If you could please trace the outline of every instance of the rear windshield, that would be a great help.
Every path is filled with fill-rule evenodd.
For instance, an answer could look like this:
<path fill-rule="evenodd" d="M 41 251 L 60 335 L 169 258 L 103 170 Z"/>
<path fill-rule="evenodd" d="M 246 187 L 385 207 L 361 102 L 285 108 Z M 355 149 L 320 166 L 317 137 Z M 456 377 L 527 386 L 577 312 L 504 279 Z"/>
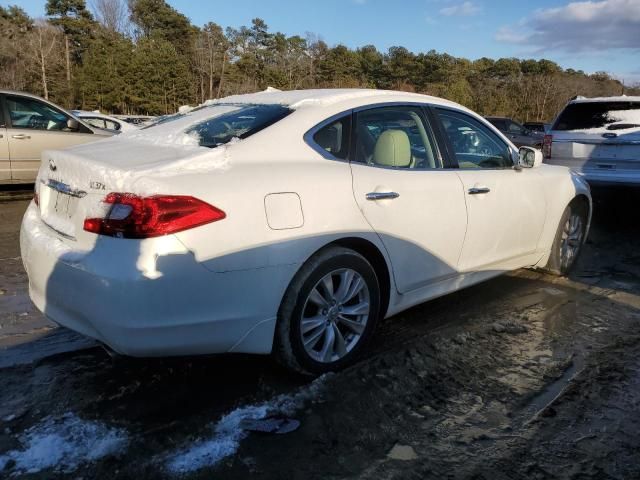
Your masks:
<path fill-rule="evenodd" d="M 640 127 L 640 102 L 626 102 L 594 102 L 590 103 L 586 102 L 574 103 L 567 105 L 555 123 L 553 129 L 562 131 L 575 130 L 593 130 L 597 129 L 612 130 L 620 130 Z"/>
<path fill-rule="evenodd" d="M 150 135 L 162 136 L 172 132 L 174 123 L 179 124 L 175 129 L 180 130 L 188 137 L 195 140 L 198 145 L 211 148 L 225 144 L 235 139 L 244 139 L 275 123 L 291 113 L 290 109 L 282 105 L 260 104 L 214 104 L 201 106 L 184 113 L 180 113 L 160 117 L 150 125 L 142 128 Z"/>
<path fill-rule="evenodd" d="M 235 138 L 243 139 L 277 122 L 290 113 L 289 109 L 280 105 L 246 105 L 235 110 L 215 117 L 192 127 L 185 133 L 195 135 L 199 138 L 199 145 L 212 148 L 227 143 Z"/>

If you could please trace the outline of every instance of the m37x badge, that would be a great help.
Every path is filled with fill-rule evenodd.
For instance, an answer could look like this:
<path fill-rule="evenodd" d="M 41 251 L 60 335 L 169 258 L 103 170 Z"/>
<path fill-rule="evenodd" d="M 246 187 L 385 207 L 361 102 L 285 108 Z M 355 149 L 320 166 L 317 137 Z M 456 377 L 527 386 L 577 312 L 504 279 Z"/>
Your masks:
<path fill-rule="evenodd" d="M 90 181 L 90 187 L 91 189 L 100 190 L 105 190 L 105 184 L 95 181 Z"/>

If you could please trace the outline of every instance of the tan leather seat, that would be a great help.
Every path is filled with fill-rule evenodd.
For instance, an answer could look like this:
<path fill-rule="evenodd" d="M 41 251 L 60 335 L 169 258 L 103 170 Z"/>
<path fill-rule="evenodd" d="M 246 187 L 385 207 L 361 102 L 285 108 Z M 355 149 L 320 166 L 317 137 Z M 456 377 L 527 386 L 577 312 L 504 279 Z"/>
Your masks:
<path fill-rule="evenodd" d="M 375 145 L 373 156 L 373 163 L 380 166 L 406 168 L 411 166 L 412 157 L 410 141 L 407 133 L 401 130 L 386 130 L 379 137 Z"/>

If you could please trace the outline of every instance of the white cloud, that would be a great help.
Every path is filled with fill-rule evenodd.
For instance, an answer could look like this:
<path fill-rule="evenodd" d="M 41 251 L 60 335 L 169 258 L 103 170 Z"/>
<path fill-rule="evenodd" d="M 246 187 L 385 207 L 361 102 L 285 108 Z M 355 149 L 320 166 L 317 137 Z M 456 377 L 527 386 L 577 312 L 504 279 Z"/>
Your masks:
<path fill-rule="evenodd" d="M 585 51 L 599 51 L 613 49 L 640 49 L 640 0 L 601 0 L 573 2 L 561 7 L 537 10 L 533 15 L 516 26 L 506 26 L 499 29 L 495 36 L 496 40 L 509 43 L 525 44 L 543 50 L 550 49 L 570 52 Z"/>
<path fill-rule="evenodd" d="M 480 12 L 482 8 L 470 1 L 465 1 L 465 2 L 440 9 L 439 14 L 446 16 L 471 16 L 476 14 Z"/>

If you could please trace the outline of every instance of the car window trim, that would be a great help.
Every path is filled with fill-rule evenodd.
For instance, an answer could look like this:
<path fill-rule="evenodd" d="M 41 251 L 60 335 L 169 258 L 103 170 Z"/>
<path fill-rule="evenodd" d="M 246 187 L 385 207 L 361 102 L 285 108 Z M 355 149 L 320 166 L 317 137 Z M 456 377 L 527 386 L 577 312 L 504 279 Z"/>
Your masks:
<path fill-rule="evenodd" d="M 8 107 L 5 101 L 5 95 L 3 92 L 0 96 L 0 128 L 10 128 L 9 123 L 9 119 L 10 117 L 8 113 Z"/>
<path fill-rule="evenodd" d="M 447 106 L 435 105 L 433 113 L 437 119 L 439 128 L 446 146 L 448 153 L 451 158 L 451 164 L 456 166 L 453 169 L 462 171 L 467 169 L 460 169 L 453 147 L 449 138 L 444 131 L 444 127 L 436 111 L 437 109 L 450 111 L 467 116 L 474 120 L 479 121 L 479 119 L 462 110 Z M 499 141 L 505 145 L 511 155 L 512 166 L 504 168 L 490 168 L 468 169 L 470 171 L 482 170 L 489 171 L 496 171 L 515 170 L 516 163 L 515 158 L 517 151 L 513 149 L 511 145 L 503 140 L 494 130 L 498 131 L 500 130 L 485 119 L 479 122 L 491 131 L 492 131 Z"/>

